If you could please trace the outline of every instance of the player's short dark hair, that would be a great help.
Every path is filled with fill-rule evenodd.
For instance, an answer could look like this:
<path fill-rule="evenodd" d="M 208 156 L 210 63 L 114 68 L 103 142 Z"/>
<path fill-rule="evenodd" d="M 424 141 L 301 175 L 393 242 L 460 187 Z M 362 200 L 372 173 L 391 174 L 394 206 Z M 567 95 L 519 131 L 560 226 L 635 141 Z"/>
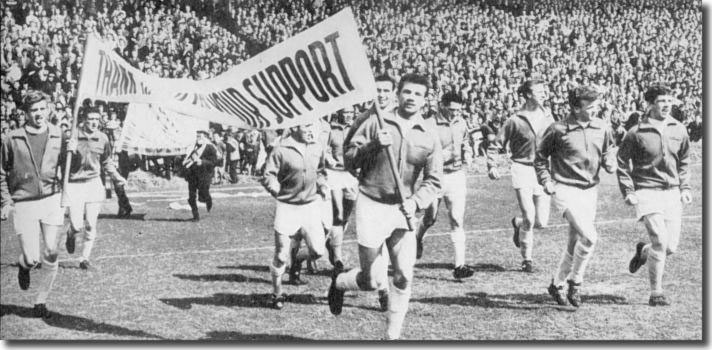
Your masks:
<path fill-rule="evenodd" d="M 50 102 L 50 97 L 45 93 L 41 91 L 37 90 L 29 90 L 26 95 L 22 99 L 22 111 L 29 112 L 30 107 L 35 104 L 42 101 Z"/>
<path fill-rule="evenodd" d="M 569 90 L 568 97 L 568 102 L 571 107 L 580 108 L 583 104 L 584 101 L 596 101 L 599 97 L 599 92 L 594 88 L 590 86 L 578 86 Z"/>
<path fill-rule="evenodd" d="M 456 103 L 463 104 L 464 102 L 460 95 L 452 91 L 445 93 L 441 98 L 441 102 L 443 106 L 447 106 L 451 103 Z"/>
<path fill-rule="evenodd" d="M 210 137 L 210 133 L 208 131 L 204 130 L 197 130 L 196 134 L 202 134 L 206 137 Z"/>
<path fill-rule="evenodd" d="M 396 87 L 396 81 L 390 76 L 386 74 L 382 74 L 375 77 L 375 81 L 378 82 L 390 82 L 392 87 L 392 89 Z"/>
<path fill-rule="evenodd" d="M 542 79 L 531 79 L 524 81 L 517 90 L 518 94 L 522 96 L 526 97 L 526 95 L 532 93 L 532 90 L 533 86 L 542 84 L 546 84 L 546 81 Z"/>
<path fill-rule="evenodd" d="M 644 98 L 647 103 L 653 104 L 658 96 L 665 95 L 672 95 L 672 89 L 666 85 L 658 83 L 659 84 L 654 84 L 648 88 L 644 94 Z"/>
<path fill-rule="evenodd" d="M 85 108 L 84 108 L 82 113 L 81 114 L 80 119 L 86 119 L 89 114 L 93 114 L 92 113 L 101 115 L 101 112 L 99 108 L 97 107 L 87 107 Z"/>
<path fill-rule="evenodd" d="M 425 76 L 413 73 L 409 73 L 404 75 L 400 80 L 398 84 L 397 93 L 401 93 L 400 92 L 405 84 L 406 83 L 411 83 L 426 86 L 425 96 L 429 91 L 429 84 L 428 80 Z"/>

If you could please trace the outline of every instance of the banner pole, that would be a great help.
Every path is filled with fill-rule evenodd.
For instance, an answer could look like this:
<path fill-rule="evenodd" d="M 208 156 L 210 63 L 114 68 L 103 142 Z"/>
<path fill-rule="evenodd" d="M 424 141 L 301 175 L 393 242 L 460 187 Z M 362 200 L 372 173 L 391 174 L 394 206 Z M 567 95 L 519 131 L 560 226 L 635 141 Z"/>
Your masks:
<path fill-rule="evenodd" d="M 79 80 L 77 86 L 76 98 L 72 114 L 73 116 L 71 130 L 71 138 L 77 141 L 77 134 L 78 114 L 79 108 L 83 100 L 81 99 L 82 95 L 82 86 L 84 71 L 85 71 L 87 55 L 89 43 L 94 37 L 92 33 L 87 33 L 87 37 L 84 48 L 84 54 L 82 60 L 82 68 L 80 72 Z M 69 204 L 69 200 L 66 189 L 67 189 L 69 180 L 72 157 L 72 152 L 67 151 L 66 154 L 65 167 L 64 171 L 61 201 L 61 206 L 66 208 Z"/>

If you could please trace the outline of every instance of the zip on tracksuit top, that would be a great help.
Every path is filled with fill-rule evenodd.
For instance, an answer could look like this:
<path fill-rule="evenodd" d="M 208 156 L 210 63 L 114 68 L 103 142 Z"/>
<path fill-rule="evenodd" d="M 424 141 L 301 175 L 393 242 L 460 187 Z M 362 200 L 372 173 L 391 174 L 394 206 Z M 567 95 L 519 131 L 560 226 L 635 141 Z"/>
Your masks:
<path fill-rule="evenodd" d="M 49 124 L 46 131 L 48 135 L 44 153 L 41 159 L 34 159 L 33 153 L 28 138 L 26 127 L 15 129 L 3 138 L 0 154 L 0 201 L 2 208 L 15 202 L 41 199 L 60 192 L 61 182 L 57 172 L 64 166 L 67 139 L 63 134 L 61 130 L 56 126 Z"/>
<path fill-rule="evenodd" d="M 439 137 L 425 122 L 420 114 L 411 117 L 409 129 L 405 127 L 408 123 L 396 114 L 397 110 L 387 112 L 383 111 L 384 126 L 393 138 L 392 147 L 398 173 L 403 183 L 403 196 L 414 200 L 418 208 L 422 209 L 431 204 L 440 191 L 443 168 L 442 152 Z M 348 171 L 355 173 L 359 170 L 359 188 L 361 193 L 380 203 L 389 204 L 399 204 L 400 200 L 389 162 L 386 148 L 379 145 L 377 141 L 377 133 L 381 130 L 374 110 L 370 115 L 361 119 L 351 138 L 345 149 L 344 158 L 345 166 Z M 415 185 L 421 172 L 423 176 L 419 187 L 415 191 Z"/>
<path fill-rule="evenodd" d="M 645 117 L 639 124 L 630 129 L 623 139 L 618 152 L 618 177 L 620 190 L 624 197 L 638 189 L 644 188 L 653 189 L 667 189 L 678 187 L 682 190 L 691 190 L 689 167 L 689 137 L 685 126 L 673 118 L 668 117 L 660 122 L 660 130 L 650 122 L 650 117 Z"/>
<path fill-rule="evenodd" d="M 442 109 L 432 117 L 426 120 L 432 122 L 432 126 L 437 132 L 441 142 L 443 156 L 443 171 L 447 174 L 455 172 L 463 169 L 463 163 L 468 163 L 472 155 L 471 149 L 468 145 L 469 139 L 468 129 L 465 120 L 461 117 L 453 118 L 449 110 Z"/>
<path fill-rule="evenodd" d="M 319 143 L 308 144 L 299 142 L 290 136 L 282 140 L 272 151 L 267 158 L 261 183 L 269 193 L 279 201 L 286 203 L 299 205 L 313 202 L 319 198 L 317 187 L 326 186 L 326 177 L 324 151 Z"/>
<path fill-rule="evenodd" d="M 556 121 L 549 113 L 541 110 L 541 116 L 539 120 L 532 116 L 533 112 L 521 110 L 514 115 L 506 120 L 496 136 L 494 141 L 489 145 L 487 152 L 487 162 L 488 170 L 496 166 L 495 155 L 508 144 L 511 151 L 510 159 L 514 162 L 529 166 L 533 166 L 535 155 L 537 139 L 541 137 L 546 128 Z"/>
<path fill-rule="evenodd" d="M 614 143 L 611 130 L 602 119 L 592 118 L 586 127 L 581 126 L 571 114 L 567 119 L 554 123 L 548 127 L 537 144 L 536 158 L 534 164 L 539 182 L 543 186 L 548 182 L 553 180 L 566 185 L 587 189 L 597 185 L 599 181 L 599 171 L 602 166 L 607 172 L 612 173 L 616 167 Z"/>

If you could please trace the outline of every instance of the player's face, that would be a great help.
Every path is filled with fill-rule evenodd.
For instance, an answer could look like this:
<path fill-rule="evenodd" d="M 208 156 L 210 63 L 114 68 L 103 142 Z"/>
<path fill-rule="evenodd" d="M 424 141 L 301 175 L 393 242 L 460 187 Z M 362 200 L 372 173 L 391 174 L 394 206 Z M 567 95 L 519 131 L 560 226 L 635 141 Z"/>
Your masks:
<path fill-rule="evenodd" d="M 301 141 L 308 144 L 316 143 L 316 138 L 319 132 L 319 128 L 317 124 L 306 124 L 298 127 L 297 132 Z"/>
<path fill-rule="evenodd" d="M 99 126 L 100 118 L 100 114 L 98 113 L 89 113 L 85 121 L 84 125 L 86 130 L 90 132 L 94 132 L 98 130 Z"/>
<path fill-rule="evenodd" d="M 450 113 L 452 118 L 458 118 L 462 116 L 463 107 L 461 103 L 454 102 L 450 102 L 446 107 L 447 109 Z"/>
<path fill-rule="evenodd" d="M 546 100 L 547 100 L 549 95 L 548 88 L 543 84 L 537 84 L 532 86 L 532 89 L 530 97 L 539 105 L 543 105 Z"/>
<path fill-rule="evenodd" d="M 377 98 L 377 102 L 380 108 L 384 108 L 388 106 L 392 100 L 393 92 L 393 84 L 389 81 L 377 81 L 376 84 Z"/>
<path fill-rule="evenodd" d="M 47 101 L 43 100 L 31 105 L 28 110 L 28 115 L 27 124 L 35 128 L 42 128 L 46 125 L 48 116 L 50 111 Z"/>
<path fill-rule="evenodd" d="M 203 145 L 207 140 L 206 136 L 202 133 L 197 133 L 196 136 L 196 144 L 201 145 Z"/>
<path fill-rule="evenodd" d="M 427 91 L 427 87 L 423 85 L 414 83 L 406 82 L 403 86 L 398 94 L 399 110 L 406 116 L 410 116 L 418 112 L 425 104 L 425 99 Z"/>
<path fill-rule="evenodd" d="M 673 97 L 670 95 L 659 95 L 656 99 L 652 105 L 651 115 L 660 119 L 668 118 L 671 114 L 673 103 Z"/>
<path fill-rule="evenodd" d="M 582 105 L 580 108 L 574 107 L 574 114 L 577 119 L 581 121 L 587 121 L 595 117 L 600 111 L 600 103 L 598 99 L 593 101 L 582 101 Z"/>

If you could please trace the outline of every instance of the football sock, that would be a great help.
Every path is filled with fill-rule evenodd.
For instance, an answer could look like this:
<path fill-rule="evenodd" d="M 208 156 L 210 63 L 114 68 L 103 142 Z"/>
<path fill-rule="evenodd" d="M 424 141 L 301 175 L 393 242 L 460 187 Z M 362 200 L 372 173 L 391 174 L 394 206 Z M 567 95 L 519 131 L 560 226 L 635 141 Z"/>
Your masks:
<path fill-rule="evenodd" d="M 466 250 L 465 252 L 466 244 L 466 238 L 465 233 L 463 229 L 457 229 L 452 231 L 450 237 L 454 247 L 455 257 L 454 255 L 455 261 L 455 267 L 463 266 L 465 263 L 465 258 Z"/>
<path fill-rule="evenodd" d="M 282 295 L 282 289 L 281 282 L 282 276 L 285 272 L 286 268 L 286 264 L 284 264 L 280 267 L 275 267 L 271 262 L 269 266 L 273 284 L 274 294 L 277 295 Z"/>
<path fill-rule="evenodd" d="M 378 290 L 382 290 L 389 291 L 388 269 L 388 265 L 386 256 L 384 255 L 387 250 L 383 248 L 380 254 L 376 258 L 373 263 L 372 269 L 372 273 L 376 281 Z"/>
<path fill-rule="evenodd" d="M 663 291 L 662 286 L 662 281 L 666 256 L 665 252 L 661 252 L 654 249 L 649 249 L 648 257 L 649 259 L 648 264 L 649 274 L 651 289 L 653 295 L 661 295 Z"/>
<path fill-rule="evenodd" d="M 565 250 L 563 254 L 559 263 L 559 266 L 554 276 L 554 285 L 559 286 L 564 284 L 568 275 L 571 271 L 573 262 L 573 256 L 569 252 Z"/>
<path fill-rule="evenodd" d="M 531 228 L 525 231 L 520 225 L 520 237 L 519 235 L 520 243 L 520 252 L 524 260 L 532 260 L 533 240 L 533 231 Z"/>
<path fill-rule="evenodd" d="M 342 226 L 332 226 L 331 238 L 330 243 L 333 250 L 334 258 L 335 261 L 343 261 L 343 257 L 342 248 L 343 241 L 344 227 Z"/>
<path fill-rule="evenodd" d="M 92 228 L 91 230 L 87 229 L 85 231 L 85 237 L 83 246 L 82 251 L 82 257 L 84 260 L 88 260 L 91 253 L 96 236 L 97 232 L 96 233 L 96 228 Z"/>
<path fill-rule="evenodd" d="M 387 318 L 387 331 L 386 338 L 389 340 L 399 339 L 406 314 L 408 309 L 411 292 L 410 286 L 404 289 L 400 289 L 394 286 L 390 290 Z"/>
<path fill-rule="evenodd" d="M 336 285 L 337 289 L 342 290 L 360 290 L 357 280 L 358 275 L 360 272 L 360 268 L 355 268 L 346 272 L 345 272 L 338 275 L 336 281 Z"/>
<path fill-rule="evenodd" d="M 594 250 L 594 246 L 587 247 L 582 244 L 581 241 L 578 241 L 574 249 L 574 253 L 572 267 L 569 279 L 576 283 L 580 283 L 583 282 L 583 277 L 585 270 Z"/>
<path fill-rule="evenodd" d="M 43 259 L 43 263 L 42 268 L 38 270 L 38 283 L 39 289 L 35 304 L 45 304 L 54 282 L 58 271 L 58 260 L 56 255 L 53 260 L 46 258 Z"/>

